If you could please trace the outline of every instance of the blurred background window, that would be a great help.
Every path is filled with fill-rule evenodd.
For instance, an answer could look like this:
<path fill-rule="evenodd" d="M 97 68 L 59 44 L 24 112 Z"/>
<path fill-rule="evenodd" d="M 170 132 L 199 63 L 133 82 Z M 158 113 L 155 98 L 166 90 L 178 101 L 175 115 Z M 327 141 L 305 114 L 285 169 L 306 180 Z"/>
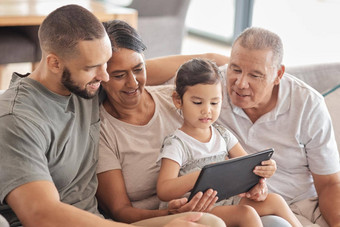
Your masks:
<path fill-rule="evenodd" d="M 186 25 L 188 32 L 190 38 L 194 39 L 198 37 L 211 43 L 220 44 L 212 49 L 219 53 L 230 50 L 230 44 L 248 20 L 249 25 L 261 27 L 268 29 L 278 34 L 282 39 L 285 51 L 283 63 L 290 66 L 295 65 L 334 62 L 340 62 L 340 27 L 339 23 L 340 19 L 340 0 L 212 0 L 208 1 L 204 0 L 192 0 L 186 20 Z M 184 46 L 189 42 L 185 40 L 183 50 L 184 53 L 192 52 L 197 53 L 208 48 L 198 46 L 189 48 Z"/>

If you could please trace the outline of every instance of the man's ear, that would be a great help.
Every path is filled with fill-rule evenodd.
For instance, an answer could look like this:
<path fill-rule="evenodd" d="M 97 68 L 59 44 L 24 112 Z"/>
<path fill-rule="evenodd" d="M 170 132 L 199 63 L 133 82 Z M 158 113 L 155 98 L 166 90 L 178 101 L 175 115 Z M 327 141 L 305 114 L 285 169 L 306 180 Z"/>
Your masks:
<path fill-rule="evenodd" d="M 60 60 L 60 59 L 57 55 L 53 54 L 49 54 L 46 59 L 47 63 L 48 69 L 54 73 L 58 74 L 59 73 L 63 70 L 63 65 Z"/>
<path fill-rule="evenodd" d="M 284 74 L 285 70 L 285 66 L 283 65 L 282 64 L 278 70 L 277 69 L 277 74 L 275 79 L 274 84 L 277 85 L 281 82 L 280 81 L 282 78 Z"/>
<path fill-rule="evenodd" d="M 175 90 L 172 95 L 173 102 L 176 108 L 179 109 L 180 109 L 182 105 L 182 101 L 179 95 Z"/>

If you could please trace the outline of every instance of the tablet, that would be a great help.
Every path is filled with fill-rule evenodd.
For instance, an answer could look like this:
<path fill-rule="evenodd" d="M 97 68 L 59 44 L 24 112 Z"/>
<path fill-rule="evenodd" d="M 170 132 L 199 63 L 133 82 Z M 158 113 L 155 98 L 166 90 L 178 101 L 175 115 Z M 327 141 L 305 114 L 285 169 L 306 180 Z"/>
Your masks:
<path fill-rule="evenodd" d="M 256 185 L 261 177 L 258 176 L 253 173 L 255 166 L 260 166 L 262 161 L 270 159 L 274 151 L 272 148 L 266 150 L 252 154 L 235 158 L 220 162 L 207 165 L 203 167 L 197 180 L 193 188 L 189 197 L 189 201 L 196 193 L 200 191 L 204 192 L 210 188 L 211 188 L 217 191 L 218 201 L 228 198 L 235 195 L 249 191 L 252 187 Z"/>

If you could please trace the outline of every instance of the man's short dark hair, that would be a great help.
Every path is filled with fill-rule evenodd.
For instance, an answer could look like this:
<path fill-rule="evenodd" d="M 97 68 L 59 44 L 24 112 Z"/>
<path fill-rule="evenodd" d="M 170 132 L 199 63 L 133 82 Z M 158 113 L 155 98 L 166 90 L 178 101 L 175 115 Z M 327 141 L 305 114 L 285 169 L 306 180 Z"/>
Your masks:
<path fill-rule="evenodd" d="M 41 25 L 38 33 L 41 49 L 46 52 L 53 53 L 63 57 L 71 55 L 78 52 L 75 48 L 79 41 L 99 39 L 105 36 L 106 32 L 101 22 L 88 10 L 78 5 L 66 5 L 55 10 L 47 16 Z"/>

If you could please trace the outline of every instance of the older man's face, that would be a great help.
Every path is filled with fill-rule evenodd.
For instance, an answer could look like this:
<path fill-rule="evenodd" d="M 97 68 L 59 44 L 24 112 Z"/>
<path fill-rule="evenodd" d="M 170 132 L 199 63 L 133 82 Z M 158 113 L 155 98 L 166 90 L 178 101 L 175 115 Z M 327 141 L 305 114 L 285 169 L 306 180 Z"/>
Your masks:
<path fill-rule="evenodd" d="M 253 50 L 247 49 L 236 43 L 233 47 L 230 58 L 230 60 L 227 71 L 227 84 L 229 96 L 233 104 L 243 109 L 249 116 L 248 111 L 260 111 L 260 112 L 272 109 L 276 102 L 276 95 L 273 91 L 274 85 L 279 84 L 278 71 L 273 62 L 273 55 L 272 51 L 268 49 L 260 50 Z"/>

